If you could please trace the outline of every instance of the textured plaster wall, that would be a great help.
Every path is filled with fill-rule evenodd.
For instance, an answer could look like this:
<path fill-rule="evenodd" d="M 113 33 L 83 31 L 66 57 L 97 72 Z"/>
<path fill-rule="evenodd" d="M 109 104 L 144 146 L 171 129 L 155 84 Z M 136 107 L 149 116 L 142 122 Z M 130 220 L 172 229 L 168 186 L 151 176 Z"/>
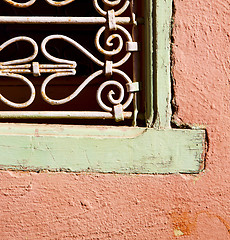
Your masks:
<path fill-rule="evenodd" d="M 149 176 L 135 175 L 129 176 L 117 175 L 53 173 L 28 173 L 4 171 L 0 172 L 0 240 L 21 239 L 146 239 L 208 239 L 221 240 L 230 239 L 230 119 L 229 110 L 230 88 L 230 61 L 229 57 L 230 47 L 230 0 L 175 0 L 175 10 L 173 56 L 174 65 L 172 70 L 175 83 L 175 101 L 177 105 L 177 112 L 174 118 L 178 125 L 185 123 L 192 125 L 203 126 L 207 129 L 209 141 L 209 150 L 207 154 L 206 170 L 198 175 L 179 175 Z"/>

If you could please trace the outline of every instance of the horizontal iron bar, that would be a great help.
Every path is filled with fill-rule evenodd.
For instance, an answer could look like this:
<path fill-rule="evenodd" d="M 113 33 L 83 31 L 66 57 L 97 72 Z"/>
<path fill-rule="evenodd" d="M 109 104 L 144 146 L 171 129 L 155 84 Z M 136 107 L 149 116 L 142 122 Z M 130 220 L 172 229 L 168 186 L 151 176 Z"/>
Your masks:
<path fill-rule="evenodd" d="M 108 20 L 104 17 L 52 17 L 44 16 L 45 17 L 38 16 L 34 17 L 18 16 L 17 17 L 11 16 L 0 16 L 0 24 L 105 24 Z M 132 24 L 132 19 L 129 17 L 116 17 L 116 23 L 119 24 Z M 142 24 L 144 20 L 141 18 L 136 20 L 138 21 L 137 22 Z"/>
<path fill-rule="evenodd" d="M 0 118 L 5 118 L 26 119 L 75 119 L 114 119 L 114 115 L 113 114 L 108 112 L 90 111 L 0 111 Z M 131 119 L 132 117 L 132 112 L 124 112 L 124 118 L 127 119 Z"/>

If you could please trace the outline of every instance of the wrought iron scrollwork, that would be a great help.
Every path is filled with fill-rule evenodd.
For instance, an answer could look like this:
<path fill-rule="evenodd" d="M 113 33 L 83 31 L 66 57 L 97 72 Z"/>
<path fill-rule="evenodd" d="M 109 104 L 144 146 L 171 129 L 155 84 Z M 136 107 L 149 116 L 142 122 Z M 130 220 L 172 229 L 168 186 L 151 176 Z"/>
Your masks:
<path fill-rule="evenodd" d="M 62 35 L 50 35 L 43 40 L 41 46 L 41 51 L 44 56 L 53 63 L 51 64 L 41 64 L 33 61 L 36 57 L 38 53 L 38 47 L 36 42 L 31 38 L 24 36 L 15 37 L 7 41 L 0 46 L 0 52 L 11 44 L 20 41 L 28 41 L 33 47 L 33 51 L 32 55 L 26 58 L 8 61 L 4 62 L 0 62 L 0 76 L 16 78 L 24 82 L 30 89 L 30 96 L 29 100 L 23 103 L 15 103 L 8 100 L 0 94 L 0 100 L 11 107 L 16 108 L 24 108 L 29 106 L 35 100 L 35 89 L 30 80 L 20 74 L 32 74 L 37 77 L 44 73 L 53 73 L 43 81 L 41 88 L 41 95 L 46 102 L 52 105 L 57 105 L 64 104 L 77 97 L 80 92 L 92 81 L 102 74 L 113 79 L 107 80 L 100 85 L 97 91 L 96 98 L 99 105 L 104 111 L 113 113 L 118 120 L 122 118 L 121 114 L 132 102 L 134 94 L 139 88 L 137 83 L 134 84 L 128 75 L 118 68 L 124 64 L 131 56 L 132 52 L 138 50 L 138 44 L 134 42 L 132 37 L 127 29 L 116 22 L 116 18 L 126 11 L 130 4 L 130 0 L 125 0 L 123 4 L 121 0 L 100 0 L 110 8 L 121 6 L 118 10 L 111 9 L 107 11 L 102 9 L 97 0 L 93 0 L 94 6 L 98 13 L 107 19 L 106 24 L 99 29 L 95 37 L 95 46 L 98 51 L 108 57 L 114 56 L 125 52 L 121 58 L 115 62 L 107 60 L 103 62 L 100 60 L 75 40 L 69 37 Z M 77 62 L 52 56 L 47 50 L 46 46 L 48 42 L 57 39 L 64 41 L 72 45 L 100 67 L 103 67 L 85 79 L 71 95 L 63 99 L 56 100 L 49 97 L 46 90 L 47 86 L 53 79 L 61 77 L 67 77 L 76 74 Z M 112 86 L 115 86 L 119 92 L 119 97 L 115 100 L 113 89 L 107 93 L 108 101 L 113 107 L 107 105 L 102 99 L 102 92 Z M 15 7 L 25 8 L 34 4 L 36 0 L 31 0 L 25 3 L 18 3 L 11 0 L 3 0 Z M 65 6 L 75 0 L 65 0 L 57 2 L 52 0 L 45 0 L 48 4 L 55 6 Z M 114 74 L 123 78 L 127 85 L 126 90 L 120 82 L 114 79 Z M 107 37 L 105 44 L 108 46 L 101 46 L 100 39 L 105 32 Z M 115 38 L 117 43 L 115 48 L 113 44 Z M 106 47 L 114 48 L 108 51 Z"/>
<path fill-rule="evenodd" d="M 12 0 L 2 0 L 4 1 L 15 7 L 20 8 L 26 8 L 31 6 L 38 0 L 30 0 L 24 3 L 19 3 Z M 57 1 L 49 0 L 45 0 L 47 3 L 53 6 L 60 7 L 58 6 L 63 6 L 73 2 L 74 1 L 76 0 L 69 0 Z"/>

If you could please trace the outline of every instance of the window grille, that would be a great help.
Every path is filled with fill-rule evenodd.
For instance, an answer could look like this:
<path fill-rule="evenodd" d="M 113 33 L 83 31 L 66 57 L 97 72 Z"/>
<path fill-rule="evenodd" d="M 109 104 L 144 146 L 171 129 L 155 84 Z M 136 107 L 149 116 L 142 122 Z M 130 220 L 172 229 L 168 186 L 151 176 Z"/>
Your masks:
<path fill-rule="evenodd" d="M 129 0 L 64 0 L 60 1 L 46 0 L 33 0 L 18 2 L 11 0 L 1 0 L 0 7 L 0 26 L 1 30 L 0 63 L 1 90 L 0 95 L 1 105 L 0 118 L 25 118 L 82 119 L 114 119 L 118 122 L 131 118 L 133 126 L 137 123 L 138 107 L 142 111 L 144 107 L 137 100 L 137 94 L 140 90 L 139 78 L 144 74 L 139 65 L 142 60 L 140 53 L 141 26 L 143 22 L 141 15 L 141 1 Z M 66 93 L 66 86 L 70 86 Z"/>

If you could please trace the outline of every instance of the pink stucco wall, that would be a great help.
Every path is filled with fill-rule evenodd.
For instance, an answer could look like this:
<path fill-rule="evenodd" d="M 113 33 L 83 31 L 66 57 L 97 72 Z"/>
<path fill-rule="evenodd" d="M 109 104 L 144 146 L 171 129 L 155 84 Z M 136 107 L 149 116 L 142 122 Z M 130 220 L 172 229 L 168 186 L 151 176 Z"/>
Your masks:
<path fill-rule="evenodd" d="M 175 0 L 175 11 L 173 57 L 174 61 L 173 74 L 175 81 L 175 99 L 178 109 L 175 118 L 178 124 L 183 123 L 205 127 L 208 133 L 209 147 L 205 171 L 198 175 L 166 175 L 162 176 L 136 175 L 112 175 L 90 174 L 53 173 L 29 173 L 4 171 L 0 172 L 0 240 L 23 239 L 137 239 L 216 239 L 224 240 L 230 238 L 230 150 L 229 146 L 230 136 L 230 119 L 229 110 L 230 88 L 230 60 L 229 56 L 230 48 L 230 0 Z"/>

